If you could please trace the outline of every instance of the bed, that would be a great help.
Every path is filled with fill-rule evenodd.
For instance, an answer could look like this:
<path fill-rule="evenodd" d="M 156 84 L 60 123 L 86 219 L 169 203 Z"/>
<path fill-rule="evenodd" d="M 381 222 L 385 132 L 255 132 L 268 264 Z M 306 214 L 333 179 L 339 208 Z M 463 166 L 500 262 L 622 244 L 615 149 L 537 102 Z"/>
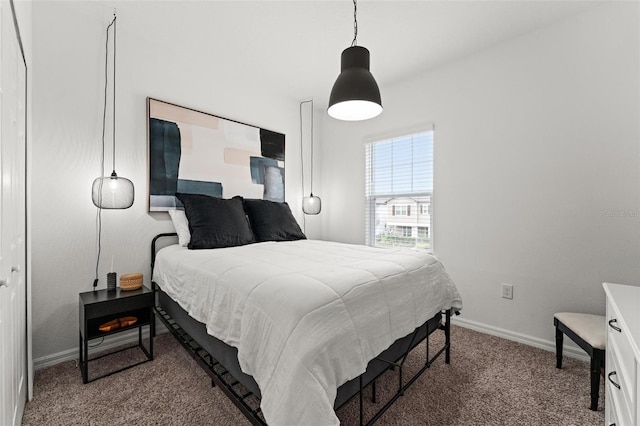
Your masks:
<path fill-rule="evenodd" d="M 291 228 L 296 239 L 281 235 L 281 230 L 291 225 L 291 213 L 286 204 L 258 200 L 259 211 L 254 211 L 242 201 L 254 241 L 225 237 L 221 247 L 209 248 L 221 240 L 218 235 L 200 247 L 203 235 L 198 229 L 199 218 L 185 196 L 185 211 L 192 242 L 173 244 L 156 251 L 156 238 L 152 244 L 153 287 L 158 293 L 158 312 L 165 323 L 198 357 L 218 384 L 231 388 L 239 384 L 247 392 L 225 391 L 254 424 L 285 425 L 295 424 L 322 425 L 340 424 L 334 411 L 359 394 L 362 414 L 362 389 L 371 384 L 375 398 L 375 380 L 386 370 L 397 367 L 400 376 L 397 394 L 368 423 L 375 421 L 437 357 L 444 353 L 449 363 L 449 317 L 462 308 L 460 296 L 441 263 L 434 257 L 424 252 L 378 248 L 306 239 L 299 229 Z M 432 357 L 427 353 L 424 368 L 408 381 L 403 381 L 401 365 L 409 352 L 439 328 L 445 332 L 445 345 Z M 259 409 L 244 403 L 249 393 L 259 400 Z M 259 226 L 265 216 L 272 225 L 267 232 Z M 217 223 L 228 219 L 217 214 Z M 228 374 L 232 381 L 220 380 Z"/>

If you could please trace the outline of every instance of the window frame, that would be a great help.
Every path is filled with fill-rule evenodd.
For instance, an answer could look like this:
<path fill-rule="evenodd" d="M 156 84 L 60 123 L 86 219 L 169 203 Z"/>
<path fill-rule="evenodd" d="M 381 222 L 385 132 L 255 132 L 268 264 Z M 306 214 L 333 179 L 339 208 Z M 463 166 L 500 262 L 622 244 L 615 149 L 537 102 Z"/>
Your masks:
<path fill-rule="evenodd" d="M 430 240 L 430 246 L 425 250 L 431 254 L 435 248 L 434 231 L 434 212 L 435 190 L 435 127 L 432 123 L 425 125 L 413 127 L 409 131 L 388 133 L 380 136 L 366 138 L 364 142 L 365 154 L 365 244 L 371 246 L 376 247 L 375 242 L 375 231 L 376 227 L 375 216 L 376 199 L 393 198 L 412 198 L 429 197 L 429 206 L 426 207 L 426 213 L 423 213 L 423 207 L 417 201 L 414 215 L 417 220 L 415 226 L 421 226 L 417 222 L 420 215 L 429 214 L 429 221 L 427 225 L 427 236 Z M 370 163 L 371 159 L 370 149 L 376 143 L 431 132 L 431 160 L 432 170 L 431 174 L 432 184 L 432 192 L 427 192 L 383 193 L 371 195 L 369 193 L 372 180 L 371 175 L 373 171 Z"/>

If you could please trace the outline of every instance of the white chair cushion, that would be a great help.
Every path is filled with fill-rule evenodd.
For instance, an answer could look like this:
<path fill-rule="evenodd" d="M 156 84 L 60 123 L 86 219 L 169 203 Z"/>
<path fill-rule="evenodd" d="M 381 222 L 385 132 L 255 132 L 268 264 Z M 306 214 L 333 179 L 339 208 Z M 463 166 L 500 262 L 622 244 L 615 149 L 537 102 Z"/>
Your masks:
<path fill-rule="evenodd" d="M 554 315 L 555 319 L 556 318 L 595 349 L 605 349 L 606 343 L 606 320 L 604 316 L 578 313 L 562 312 Z"/>

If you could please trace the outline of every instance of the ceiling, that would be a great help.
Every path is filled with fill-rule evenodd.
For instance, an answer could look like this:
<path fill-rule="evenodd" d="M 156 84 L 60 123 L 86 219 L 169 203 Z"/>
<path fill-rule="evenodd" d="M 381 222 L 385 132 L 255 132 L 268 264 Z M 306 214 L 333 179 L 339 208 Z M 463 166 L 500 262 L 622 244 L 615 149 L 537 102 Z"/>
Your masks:
<path fill-rule="evenodd" d="M 260 86 L 296 100 L 314 98 L 317 107 L 326 108 L 329 92 L 339 72 L 341 50 L 350 46 L 353 38 L 353 2 L 348 0 L 320 1 L 145 1 L 116 3 L 120 25 L 119 30 L 135 31 L 135 25 L 128 26 L 126 21 L 145 22 L 144 31 L 137 35 L 163 45 L 191 66 L 216 69 L 216 75 L 247 81 L 247 87 Z M 390 1 L 360 0 L 358 4 L 358 44 L 371 50 L 371 70 L 384 94 L 384 88 L 449 62 L 577 14 L 589 7 L 597 6 L 598 1 L 527 1 L 513 0 L 491 1 Z"/>

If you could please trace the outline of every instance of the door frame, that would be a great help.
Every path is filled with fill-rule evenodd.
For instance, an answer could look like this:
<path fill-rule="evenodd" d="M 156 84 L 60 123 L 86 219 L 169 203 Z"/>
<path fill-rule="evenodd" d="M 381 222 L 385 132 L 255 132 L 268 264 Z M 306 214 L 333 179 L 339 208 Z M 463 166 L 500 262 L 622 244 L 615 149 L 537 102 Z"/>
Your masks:
<path fill-rule="evenodd" d="M 24 95 L 24 136 L 25 149 L 24 154 L 24 204 L 25 202 L 24 221 L 25 226 L 24 233 L 24 258 L 25 310 L 25 340 L 26 348 L 25 348 L 27 371 L 25 372 L 27 400 L 33 400 L 33 374 L 32 339 L 31 308 L 30 259 L 30 236 L 29 231 L 30 227 L 29 216 L 29 151 L 29 110 L 30 106 L 29 99 L 29 71 L 23 42 L 15 6 L 14 0 L 9 1 L 12 14 L 14 28 L 22 59 L 24 66 L 25 78 Z"/>

